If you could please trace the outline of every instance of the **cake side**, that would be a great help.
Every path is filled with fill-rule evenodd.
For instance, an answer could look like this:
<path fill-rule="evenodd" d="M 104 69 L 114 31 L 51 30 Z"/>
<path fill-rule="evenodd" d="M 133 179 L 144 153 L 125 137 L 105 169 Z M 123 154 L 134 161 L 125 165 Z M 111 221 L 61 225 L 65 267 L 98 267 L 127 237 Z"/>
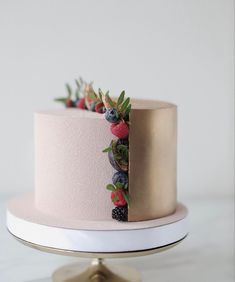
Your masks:
<path fill-rule="evenodd" d="M 66 219 L 101 221 L 111 219 L 113 204 L 110 198 L 110 192 L 105 188 L 119 168 L 111 166 L 109 162 L 114 160 L 107 159 L 102 151 L 113 139 L 109 124 L 102 114 L 76 109 L 64 109 L 66 110 L 35 112 L 35 200 L 36 208 L 45 214 L 57 216 Z M 177 127 L 177 110 L 175 105 L 165 102 L 133 99 L 133 107 L 130 113 L 129 149 L 128 174 L 128 188 L 130 200 L 128 207 L 128 221 L 142 221 L 164 217 L 174 212 L 176 207 L 176 149 Z"/>
<path fill-rule="evenodd" d="M 36 208 L 51 215 L 55 215 L 62 218 L 67 218 L 85 220 L 108 220 L 111 218 L 110 211 L 113 205 L 110 199 L 110 194 L 104 187 L 114 173 L 114 169 L 110 165 L 102 152 L 103 148 L 110 142 L 112 136 L 109 130 L 109 126 L 100 114 L 74 109 L 69 109 L 65 110 L 40 112 L 35 113 L 35 202 Z"/>
<path fill-rule="evenodd" d="M 133 109 L 130 114 L 130 124 L 131 122 L 129 137 L 129 191 L 131 203 L 128 209 L 128 221 L 134 221 L 154 219 L 166 216 L 174 212 L 176 207 L 177 198 L 176 191 L 176 154 L 177 132 L 177 108 L 173 104 L 163 103 L 162 108 L 158 107 L 159 103 L 152 101 L 152 109 Z"/>

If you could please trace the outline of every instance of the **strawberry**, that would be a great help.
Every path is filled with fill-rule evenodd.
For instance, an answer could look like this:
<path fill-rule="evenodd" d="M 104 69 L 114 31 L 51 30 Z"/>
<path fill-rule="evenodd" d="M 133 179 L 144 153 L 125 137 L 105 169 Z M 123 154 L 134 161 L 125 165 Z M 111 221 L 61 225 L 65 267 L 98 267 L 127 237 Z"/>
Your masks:
<path fill-rule="evenodd" d="M 111 198 L 114 204 L 114 205 L 119 206 L 125 206 L 127 203 L 125 199 L 121 190 L 116 190 L 118 191 L 113 191 L 111 194 Z"/>
<path fill-rule="evenodd" d="M 81 109 L 85 109 L 85 98 L 81 98 L 81 100 L 80 98 L 76 105 L 77 108 Z"/>
<path fill-rule="evenodd" d="M 127 137 L 129 133 L 129 128 L 127 124 L 123 121 L 119 122 L 121 123 L 111 124 L 111 131 L 113 135 L 117 136 L 117 137 L 122 139 Z"/>
<path fill-rule="evenodd" d="M 105 112 L 105 108 L 103 103 L 101 102 L 99 103 L 97 103 L 95 107 L 95 111 L 98 113 L 104 113 Z"/>

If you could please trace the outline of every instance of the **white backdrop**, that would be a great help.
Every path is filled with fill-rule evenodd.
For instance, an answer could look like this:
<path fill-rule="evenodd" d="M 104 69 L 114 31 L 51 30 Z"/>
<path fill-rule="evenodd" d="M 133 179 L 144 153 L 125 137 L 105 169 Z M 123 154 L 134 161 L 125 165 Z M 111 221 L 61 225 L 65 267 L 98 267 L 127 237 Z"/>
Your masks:
<path fill-rule="evenodd" d="M 170 101 L 177 104 L 179 112 L 178 145 L 178 186 L 180 198 L 210 195 L 219 196 L 232 195 L 233 187 L 233 34 L 233 0 L 133 0 L 121 1 L 107 0 L 61 1 L 0 0 L 0 183 L 1 193 L 20 193 L 33 188 L 33 111 L 39 109 L 60 107 L 52 102 L 53 98 L 64 94 L 64 82 L 71 81 L 81 74 L 86 80 L 95 80 L 95 86 L 110 90 L 115 96 L 124 88 L 130 97 L 152 98 Z"/>

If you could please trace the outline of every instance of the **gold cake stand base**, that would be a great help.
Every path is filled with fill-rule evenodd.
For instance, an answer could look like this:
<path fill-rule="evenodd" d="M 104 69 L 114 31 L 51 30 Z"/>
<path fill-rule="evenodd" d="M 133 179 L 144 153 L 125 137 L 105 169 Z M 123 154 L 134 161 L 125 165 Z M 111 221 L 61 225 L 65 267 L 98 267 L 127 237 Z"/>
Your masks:
<path fill-rule="evenodd" d="M 123 258 L 144 256 L 153 254 L 165 251 L 177 245 L 184 240 L 186 236 L 178 241 L 165 246 L 154 248 L 153 249 L 130 252 L 102 253 L 95 253 L 81 252 L 69 250 L 66 250 L 48 247 L 43 246 L 32 243 L 19 238 L 12 234 L 19 242 L 29 247 L 45 252 L 62 255 L 69 256 L 91 258 L 92 262 L 90 266 L 84 269 L 77 263 L 66 265 L 58 269 L 53 273 L 52 278 L 52 282 L 141 282 L 141 277 L 140 273 L 136 269 L 125 266 L 110 265 L 106 265 L 104 261 L 105 258 Z"/>
<path fill-rule="evenodd" d="M 79 265 L 77 263 L 69 265 L 64 266 L 55 271 L 52 276 L 54 282 L 103 282 L 107 281 L 114 282 L 131 282 L 129 281 L 137 282 L 141 282 L 141 277 L 139 272 L 133 268 L 128 267 L 124 266 L 109 266 L 104 263 L 103 259 L 94 259 L 91 264 L 88 268 L 83 270 L 79 269 Z"/>

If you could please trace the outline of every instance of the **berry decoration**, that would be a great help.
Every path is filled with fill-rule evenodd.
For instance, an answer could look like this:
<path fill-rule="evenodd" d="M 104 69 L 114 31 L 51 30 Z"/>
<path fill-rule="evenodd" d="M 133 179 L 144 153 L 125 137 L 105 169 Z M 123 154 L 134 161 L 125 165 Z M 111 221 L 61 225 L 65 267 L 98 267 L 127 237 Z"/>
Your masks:
<path fill-rule="evenodd" d="M 126 92 L 122 91 L 116 102 L 112 101 L 108 93 L 104 95 L 100 89 L 99 92 L 100 98 L 102 100 L 106 109 L 105 117 L 107 121 L 111 123 L 111 127 L 110 127 L 112 134 L 119 138 L 116 140 L 112 140 L 111 145 L 102 151 L 107 152 L 110 163 L 117 172 L 113 175 L 112 180 L 113 184 L 108 184 L 107 187 L 108 190 L 112 191 L 111 196 L 112 201 L 117 207 L 112 210 L 112 218 L 121 221 L 128 221 L 128 207 L 130 204 L 128 189 L 128 170 L 129 160 L 128 162 L 129 154 L 129 142 L 128 138 L 129 132 L 129 114 L 131 110 L 130 98 L 125 98 L 125 93 Z"/>
<path fill-rule="evenodd" d="M 129 128 L 126 122 L 122 121 L 120 123 L 116 123 L 111 125 L 111 130 L 112 134 L 118 137 L 119 138 L 126 138 L 128 136 L 129 132 Z"/>
<path fill-rule="evenodd" d="M 123 206 L 127 204 L 127 203 L 124 197 L 124 192 L 121 191 L 123 190 L 116 190 L 118 191 L 113 191 L 111 194 L 111 198 L 114 204 L 114 205 L 119 206 Z"/>
<path fill-rule="evenodd" d="M 85 102 L 85 98 L 81 98 L 78 102 L 76 106 L 77 108 L 81 109 L 85 109 L 86 107 Z"/>
<path fill-rule="evenodd" d="M 110 145 L 102 151 L 107 152 L 110 163 L 117 172 L 115 172 L 112 178 L 113 184 L 109 184 L 106 186 L 107 190 L 111 191 L 111 198 L 113 203 L 116 207 L 112 211 L 112 218 L 119 221 L 128 221 L 128 207 L 130 203 L 128 188 L 129 142 L 128 138 L 129 132 L 129 114 L 131 110 L 130 98 L 125 98 L 125 91 L 122 91 L 117 100 L 112 100 L 108 90 L 105 94 L 99 89 L 97 95 L 93 88 L 92 83 L 87 83 L 81 78 L 77 79 L 75 79 L 76 89 L 74 93 L 69 84 L 66 83 L 67 97 L 56 98 L 55 101 L 63 103 L 68 108 L 74 107 L 102 114 L 104 114 L 105 118 L 111 125 L 110 129 L 112 134 L 118 138 L 117 140 L 112 140 Z M 76 95 L 74 99 L 72 98 L 73 94 Z"/>
<path fill-rule="evenodd" d="M 119 221 L 124 221 L 124 222 L 128 220 L 128 210 L 127 206 L 124 206 L 120 207 L 115 207 L 112 211 L 112 218 Z"/>
<path fill-rule="evenodd" d="M 94 112 L 96 112 L 96 106 L 97 102 L 92 102 L 90 106 L 90 110 Z"/>
<path fill-rule="evenodd" d="M 128 185 L 128 177 L 127 173 L 119 171 L 120 172 L 117 172 L 113 175 L 112 180 L 113 184 L 116 185 L 117 183 L 121 183 L 123 186 Z"/>
<path fill-rule="evenodd" d="M 110 163 L 113 167 L 115 169 L 118 171 L 122 171 L 127 172 L 128 170 L 128 161 L 129 157 L 128 150 L 128 145 L 124 145 L 119 143 L 119 139 L 118 141 L 114 140 L 113 139 L 109 147 L 103 150 L 103 152 L 108 152 L 108 156 Z"/>
<path fill-rule="evenodd" d="M 75 102 L 71 99 L 72 95 L 72 90 L 69 84 L 67 84 L 65 85 L 67 92 L 67 97 L 63 97 L 54 99 L 54 101 L 63 103 L 64 104 L 66 108 L 70 108 L 75 106 Z"/>
<path fill-rule="evenodd" d="M 95 107 L 95 111 L 98 113 L 105 113 L 106 110 L 104 106 L 103 102 L 98 102 L 100 103 L 97 103 Z"/>
<path fill-rule="evenodd" d="M 118 109 L 112 108 L 108 108 L 105 113 L 105 117 L 108 122 L 113 123 L 117 123 L 119 120 L 119 114 L 117 110 Z"/>

